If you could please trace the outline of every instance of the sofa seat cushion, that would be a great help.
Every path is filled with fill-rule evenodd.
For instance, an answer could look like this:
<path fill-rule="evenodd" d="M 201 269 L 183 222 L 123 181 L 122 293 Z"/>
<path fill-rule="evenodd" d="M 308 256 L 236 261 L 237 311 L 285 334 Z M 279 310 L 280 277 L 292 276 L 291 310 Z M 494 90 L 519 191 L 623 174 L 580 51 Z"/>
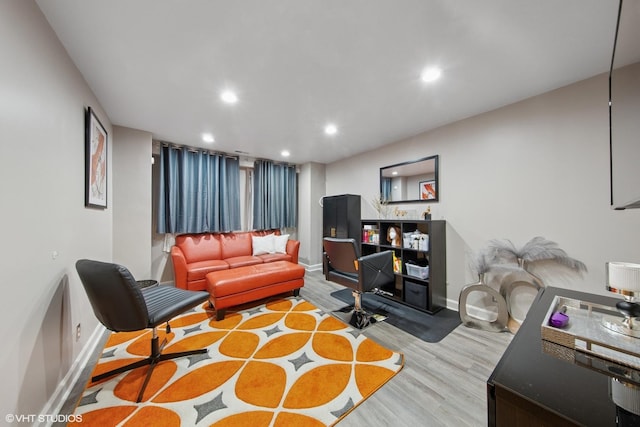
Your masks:
<path fill-rule="evenodd" d="M 227 296 L 246 292 L 280 283 L 303 279 L 306 270 L 301 265 L 283 261 L 270 263 L 261 264 L 212 273 L 207 276 L 208 288 L 211 295 L 216 298 L 221 298 Z"/>
<path fill-rule="evenodd" d="M 228 258 L 227 257 L 224 261 L 228 264 L 230 269 L 241 267 L 264 263 L 260 257 L 249 255 L 242 255 Z"/>
<path fill-rule="evenodd" d="M 265 263 L 273 262 L 278 261 L 287 261 L 291 262 L 292 260 L 292 256 L 286 253 L 274 253 L 272 254 L 266 254 L 258 255 L 257 257 L 259 258 Z"/>
<path fill-rule="evenodd" d="M 220 260 L 209 260 L 205 261 L 200 261 L 188 264 L 187 267 L 187 279 L 189 282 L 204 279 L 207 274 L 214 271 L 224 270 L 229 269 L 229 265 L 227 262 Z"/>

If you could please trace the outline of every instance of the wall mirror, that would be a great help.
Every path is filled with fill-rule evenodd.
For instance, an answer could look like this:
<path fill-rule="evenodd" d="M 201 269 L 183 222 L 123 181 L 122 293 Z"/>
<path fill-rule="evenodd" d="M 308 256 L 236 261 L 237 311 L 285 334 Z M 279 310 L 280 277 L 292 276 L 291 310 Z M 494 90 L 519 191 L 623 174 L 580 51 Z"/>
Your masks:
<path fill-rule="evenodd" d="M 637 138 L 640 133 L 640 43 L 640 2 L 620 1 L 617 30 L 615 35 L 609 79 L 610 164 L 611 206 L 617 209 L 640 208 L 640 190 L 637 185 L 640 180 L 640 172 L 638 166 L 640 162 L 640 145 Z"/>
<path fill-rule="evenodd" d="M 438 155 L 407 162 L 400 163 L 380 168 L 380 191 L 382 202 L 394 203 L 435 202 L 439 200 L 438 159 Z"/>

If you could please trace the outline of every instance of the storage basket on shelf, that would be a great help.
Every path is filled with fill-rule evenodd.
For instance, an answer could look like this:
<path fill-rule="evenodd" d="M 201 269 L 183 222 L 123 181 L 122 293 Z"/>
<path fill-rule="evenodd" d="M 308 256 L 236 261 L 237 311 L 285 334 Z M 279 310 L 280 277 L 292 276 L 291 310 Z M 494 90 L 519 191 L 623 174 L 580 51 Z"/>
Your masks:
<path fill-rule="evenodd" d="M 403 247 L 405 248 L 418 250 L 423 251 L 429 251 L 429 235 L 416 230 L 417 231 L 411 232 L 403 233 Z"/>
<path fill-rule="evenodd" d="M 422 279 L 425 279 L 429 277 L 429 266 L 421 266 L 413 264 L 407 263 L 406 266 L 408 275 Z"/>

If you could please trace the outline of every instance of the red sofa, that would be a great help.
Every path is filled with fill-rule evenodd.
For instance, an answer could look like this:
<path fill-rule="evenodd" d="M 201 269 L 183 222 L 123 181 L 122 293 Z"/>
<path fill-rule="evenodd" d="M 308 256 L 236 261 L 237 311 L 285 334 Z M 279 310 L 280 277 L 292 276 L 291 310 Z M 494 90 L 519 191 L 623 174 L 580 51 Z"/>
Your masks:
<path fill-rule="evenodd" d="M 211 272 L 277 261 L 287 261 L 297 264 L 300 241 L 287 239 L 286 246 L 281 245 L 287 251 L 279 252 L 254 254 L 253 237 L 262 237 L 272 234 L 284 239 L 279 230 L 258 230 L 246 232 L 184 234 L 177 236 L 175 244 L 172 248 L 171 254 L 174 270 L 175 285 L 179 288 L 191 290 L 207 290 L 206 275 Z"/>

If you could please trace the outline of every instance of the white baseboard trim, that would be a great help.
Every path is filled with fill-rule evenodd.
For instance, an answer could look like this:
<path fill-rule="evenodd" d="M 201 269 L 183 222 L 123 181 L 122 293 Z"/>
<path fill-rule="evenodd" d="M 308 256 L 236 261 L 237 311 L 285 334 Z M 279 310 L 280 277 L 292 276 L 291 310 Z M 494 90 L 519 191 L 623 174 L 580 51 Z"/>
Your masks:
<path fill-rule="evenodd" d="M 318 271 L 322 270 L 322 263 L 309 265 L 301 262 L 298 263 L 303 266 L 308 271 Z"/>
<path fill-rule="evenodd" d="M 72 364 L 67 373 L 58 385 L 56 389 L 50 398 L 41 410 L 40 414 L 49 414 L 54 415 L 59 414 L 60 410 L 67 400 L 74 386 L 77 382 L 85 367 L 93 353 L 97 345 L 99 344 L 105 330 L 105 328 L 102 324 L 98 324 L 94 330 L 88 341 Z M 54 421 L 40 423 L 34 423 L 33 426 L 46 427 L 50 427 Z"/>
<path fill-rule="evenodd" d="M 472 305 L 468 304 L 467 307 L 467 313 L 471 316 L 483 320 L 492 321 L 496 319 L 496 313 L 485 308 Z M 447 308 L 459 312 L 459 305 L 457 300 L 447 299 Z"/>

